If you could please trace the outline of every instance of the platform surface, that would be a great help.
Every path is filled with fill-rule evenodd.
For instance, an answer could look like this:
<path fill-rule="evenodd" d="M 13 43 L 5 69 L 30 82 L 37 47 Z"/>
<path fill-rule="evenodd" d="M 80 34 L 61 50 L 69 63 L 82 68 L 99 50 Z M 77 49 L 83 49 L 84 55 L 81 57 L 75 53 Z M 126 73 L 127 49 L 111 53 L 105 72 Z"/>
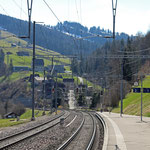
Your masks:
<path fill-rule="evenodd" d="M 99 113 L 104 119 L 107 125 L 108 129 L 108 133 L 107 146 L 106 150 L 150 150 L 150 118 L 148 117 L 143 117 L 142 120 L 143 120 L 141 123 L 141 119 L 140 116 L 122 115 L 122 117 L 120 117 L 120 114 L 105 112 L 100 113 L 99 111 Z"/>

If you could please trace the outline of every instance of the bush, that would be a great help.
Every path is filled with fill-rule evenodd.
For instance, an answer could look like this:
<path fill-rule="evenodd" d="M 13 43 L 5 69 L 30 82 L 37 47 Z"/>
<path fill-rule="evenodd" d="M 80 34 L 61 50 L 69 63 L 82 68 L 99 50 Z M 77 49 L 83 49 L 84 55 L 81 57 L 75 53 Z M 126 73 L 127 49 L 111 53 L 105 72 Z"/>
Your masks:
<path fill-rule="evenodd" d="M 110 106 L 113 107 L 113 108 L 118 106 L 119 104 L 120 98 L 121 100 L 120 93 L 121 93 L 120 88 L 121 81 L 117 81 L 119 82 L 115 82 L 117 83 L 113 85 L 109 90 L 105 91 L 104 96 L 104 101 L 106 106 Z M 130 92 L 131 88 L 131 86 L 127 81 L 123 80 L 123 98 L 125 98 L 126 94 L 128 94 Z"/>
<path fill-rule="evenodd" d="M 19 103 L 14 106 L 12 111 L 18 115 L 19 116 L 23 114 L 24 112 L 25 114 L 25 110 L 26 110 L 23 104 Z"/>

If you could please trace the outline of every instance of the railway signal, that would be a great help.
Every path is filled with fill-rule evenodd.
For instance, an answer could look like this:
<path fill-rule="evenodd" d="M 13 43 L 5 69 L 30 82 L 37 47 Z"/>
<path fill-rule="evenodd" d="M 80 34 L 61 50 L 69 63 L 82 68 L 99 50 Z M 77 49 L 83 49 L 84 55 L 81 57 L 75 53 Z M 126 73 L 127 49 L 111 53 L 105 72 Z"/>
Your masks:
<path fill-rule="evenodd" d="M 55 91 L 54 86 L 52 89 L 52 93 L 56 92 Z"/>

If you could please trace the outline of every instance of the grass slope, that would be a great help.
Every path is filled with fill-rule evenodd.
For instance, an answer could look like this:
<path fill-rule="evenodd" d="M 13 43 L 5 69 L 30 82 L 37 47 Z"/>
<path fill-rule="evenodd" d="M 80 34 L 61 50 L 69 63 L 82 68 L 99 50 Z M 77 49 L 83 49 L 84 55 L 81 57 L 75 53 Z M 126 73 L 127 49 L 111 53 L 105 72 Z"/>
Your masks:
<path fill-rule="evenodd" d="M 15 37 L 11 37 L 12 35 L 12 34 L 5 31 L 1 31 L 0 34 L 0 47 L 4 50 L 5 56 L 5 62 L 6 64 L 10 62 L 10 59 L 14 60 L 13 61 L 13 65 L 16 66 L 26 66 L 31 67 L 32 57 L 32 45 L 28 45 L 31 47 L 27 47 L 28 43 L 25 41 L 21 39 Z M 49 56 L 53 55 L 62 56 L 58 53 L 47 49 L 45 49 L 39 46 L 36 46 L 36 56 L 39 55 Z M 63 58 L 54 58 L 54 63 L 57 64 L 70 64 L 70 60 L 66 57 L 65 59 Z M 16 52 L 20 52 L 18 51 L 24 51 L 29 52 L 29 55 L 31 56 L 17 56 Z M 50 65 L 51 65 L 51 58 L 44 58 L 44 62 L 45 66 Z M 11 44 L 14 43 L 16 44 L 16 47 L 11 47 Z M 11 52 L 12 54 L 8 56 L 6 54 L 7 52 Z"/>
<path fill-rule="evenodd" d="M 32 57 L 32 53 L 33 49 L 32 50 L 32 45 L 28 45 L 31 47 L 27 47 L 28 43 L 25 41 L 16 37 L 12 37 L 14 36 L 10 33 L 5 31 L 0 31 L 0 48 L 3 49 L 3 50 L 5 54 L 5 63 L 9 65 L 11 58 L 13 62 L 13 66 L 25 66 L 31 68 Z M 0 77 L 0 83 L 2 83 L 4 81 L 14 81 L 27 76 L 31 76 L 29 75 L 33 73 L 30 71 L 26 71 L 22 72 L 15 72 L 7 78 L 3 76 L 4 77 Z M 49 56 L 53 55 L 62 56 L 60 54 L 50 50 L 42 48 L 42 47 L 36 45 L 36 56 L 39 55 Z M 68 70 L 70 70 L 70 59 L 66 57 L 67 58 L 54 58 L 54 64 L 57 65 L 62 64 L 67 66 L 64 67 Z M 52 64 L 52 58 L 40 58 L 44 60 L 44 66 L 47 66 Z M 18 56 L 16 52 L 23 51 L 29 52 L 29 55 L 31 56 Z M 12 47 L 11 44 L 14 43 L 16 44 L 16 47 Z M 11 52 L 11 54 L 9 55 L 7 55 L 7 52 Z M 43 73 L 40 73 L 41 76 L 43 76 Z"/>
<path fill-rule="evenodd" d="M 20 116 L 20 120 L 18 121 L 17 122 L 15 118 L 13 119 L 0 119 L 0 127 L 7 127 L 16 125 L 28 122 L 30 121 L 32 114 L 32 110 L 30 109 L 26 109 L 26 112 Z M 43 111 L 41 110 L 35 110 L 35 116 L 36 118 L 42 116 Z M 50 112 L 46 111 L 46 115 L 48 115 L 48 113 Z"/>
<path fill-rule="evenodd" d="M 124 114 L 135 115 L 140 115 L 141 111 L 141 95 L 140 93 L 134 93 L 132 92 L 128 94 L 125 98 L 124 100 L 123 98 L 123 112 Z M 145 93 L 141 94 L 144 95 L 142 96 L 143 102 L 143 115 L 146 116 L 150 117 L 150 93 Z M 150 88 L 150 76 L 146 76 L 146 77 L 143 81 L 143 88 Z M 111 112 L 119 113 L 120 111 L 120 104 L 119 102 L 119 107 L 112 110 L 114 111 Z M 138 86 L 141 87 L 141 85 Z"/>

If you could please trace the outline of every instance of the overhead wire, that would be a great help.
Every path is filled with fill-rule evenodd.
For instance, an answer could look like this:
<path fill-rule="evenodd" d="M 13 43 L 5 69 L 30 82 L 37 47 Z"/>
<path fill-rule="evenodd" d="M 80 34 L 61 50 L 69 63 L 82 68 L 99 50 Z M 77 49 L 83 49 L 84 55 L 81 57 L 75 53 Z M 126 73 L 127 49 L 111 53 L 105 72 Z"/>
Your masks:
<path fill-rule="evenodd" d="M 62 22 L 58 17 L 56 14 L 45 0 L 42 1 L 45 3 L 45 4 L 49 9 L 55 17 L 56 18 L 58 22 L 62 23 Z M 76 44 L 76 46 L 78 50 L 78 45 L 75 40 L 77 39 L 72 36 L 69 36 L 73 39 L 75 46 Z M 69 33 L 68 29 L 62 24 L 64 29 L 66 30 L 64 31 L 67 31 Z"/>
<path fill-rule="evenodd" d="M 68 19 L 70 22 L 70 0 L 68 0 Z"/>
<path fill-rule="evenodd" d="M 60 20 L 52 9 L 49 5 L 45 0 L 43 0 L 46 5 L 55 17 L 59 23 L 60 22 L 62 22 Z"/>
<path fill-rule="evenodd" d="M 80 1 L 80 15 L 81 25 L 82 23 L 82 5 L 81 0 Z"/>
<path fill-rule="evenodd" d="M 77 5 L 77 1 L 75 0 L 76 13 L 77 13 L 78 22 L 81 22 L 79 21 L 80 19 L 79 18 L 79 14 Z"/>
<path fill-rule="evenodd" d="M 21 4 L 21 8 L 15 0 L 13 0 L 14 3 L 21 11 L 22 12 L 26 15 L 28 14 L 22 9 L 22 5 Z M 22 4 L 22 1 L 21 2 Z"/>
<path fill-rule="evenodd" d="M 8 16 L 9 16 L 8 12 L 4 9 L 2 5 L 0 3 L 0 6 L 2 9 L 7 15 Z"/>
<path fill-rule="evenodd" d="M 119 68 L 114 69 L 116 70 L 110 71 L 105 73 L 105 75 L 109 75 L 107 76 L 111 75 L 116 72 L 120 70 L 120 66 Z M 135 62 L 139 61 L 138 60 L 134 60 L 131 62 L 125 63 L 124 66 L 131 64 L 132 64 L 136 63 L 134 66 L 131 67 L 136 67 L 137 63 Z M 121 66 L 121 63 L 120 64 Z"/>
<path fill-rule="evenodd" d="M 10 16 L 9 14 L 4 7 L 0 4 L 0 6 L 5 13 L 5 15 Z M 17 36 L 13 34 L 11 35 L 6 37 L 0 38 L 0 40 L 6 39 L 11 37 L 15 37 Z M 15 24 L 18 26 L 18 24 L 16 22 Z"/>
<path fill-rule="evenodd" d="M 150 51 L 150 48 L 146 48 L 148 49 L 139 50 L 131 52 L 127 51 L 117 51 L 117 52 L 130 54 L 142 52 L 146 51 Z"/>
<path fill-rule="evenodd" d="M 21 2 L 21 6 L 19 6 L 19 4 L 14 0 L 10 2 L 13 2 L 20 10 L 20 19 L 21 17 L 22 12 L 24 12 L 25 16 L 27 14 L 22 8 L 22 0 Z M 1 4 L 0 5 L 0 6 L 3 10 L 7 16 L 11 16 L 12 15 L 8 15 L 10 14 L 5 10 Z M 20 29 L 21 25 L 18 25 L 19 24 L 15 22 L 16 26 Z M 18 36 L 14 35 L 12 36 L 15 37 L 19 37 L 20 39 L 20 36 L 16 35 Z M 31 7 L 32 5 L 33 0 L 31 0 Z M 29 0 L 27 0 L 28 5 L 29 4 Z M 30 10 L 31 12 L 32 8 L 32 6 Z M 20 24 L 21 24 L 21 18 L 20 20 Z M 29 9 L 28 12 L 29 14 Z M 10 35 L 9 37 L 11 37 Z M 30 28 L 30 27 L 29 26 L 29 28 Z M 20 30 L 19 29 L 19 31 L 20 31 Z M 19 33 L 20 35 L 20 32 Z"/>

